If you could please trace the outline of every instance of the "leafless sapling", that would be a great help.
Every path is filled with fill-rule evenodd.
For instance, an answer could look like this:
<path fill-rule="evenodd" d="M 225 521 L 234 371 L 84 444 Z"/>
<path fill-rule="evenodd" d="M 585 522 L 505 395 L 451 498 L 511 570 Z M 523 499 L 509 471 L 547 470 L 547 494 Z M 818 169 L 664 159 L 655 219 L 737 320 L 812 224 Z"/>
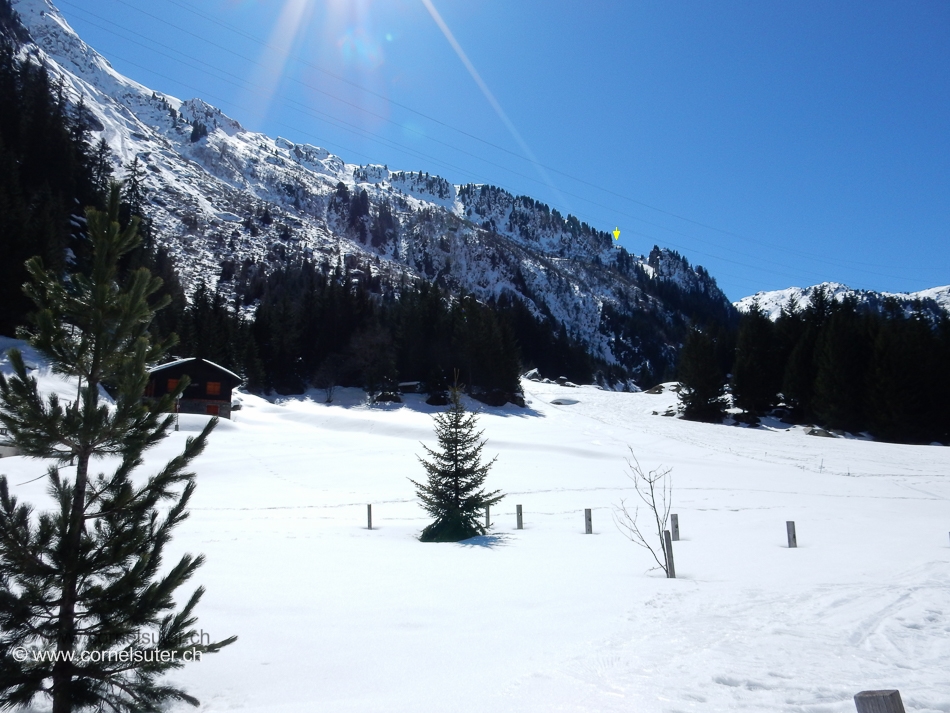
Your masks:
<path fill-rule="evenodd" d="M 631 447 L 630 458 L 626 460 L 629 468 L 628 477 L 632 480 L 639 501 L 630 505 L 623 499 L 614 507 L 613 518 L 622 534 L 636 544 L 648 550 L 660 568 L 669 576 L 669 572 L 663 534 L 667 526 L 671 505 L 671 476 L 672 468 L 660 466 L 645 473 Z M 649 510 L 650 524 L 642 527 L 638 522 L 639 511 L 644 505 Z"/>
<path fill-rule="evenodd" d="M 313 384 L 316 388 L 324 390 L 325 396 L 325 403 L 329 404 L 333 402 L 333 398 L 341 376 L 344 371 L 345 358 L 340 354 L 335 352 L 328 355 L 319 366 L 313 378 Z"/>

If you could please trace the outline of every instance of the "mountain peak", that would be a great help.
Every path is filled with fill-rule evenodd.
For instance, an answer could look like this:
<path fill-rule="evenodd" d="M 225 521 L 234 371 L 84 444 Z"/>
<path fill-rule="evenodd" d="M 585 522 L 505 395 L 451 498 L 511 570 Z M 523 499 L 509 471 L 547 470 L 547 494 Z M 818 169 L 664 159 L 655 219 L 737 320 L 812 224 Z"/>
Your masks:
<path fill-rule="evenodd" d="M 12 0 L 12 5 L 36 46 L 65 69 L 94 84 L 104 74 L 109 76 L 113 81 L 118 80 L 144 88 L 119 74 L 106 59 L 83 41 L 56 7 L 48 0 Z"/>
<path fill-rule="evenodd" d="M 247 131 L 238 122 L 198 97 L 183 102 L 126 78 L 80 38 L 48 0 L 12 0 L 36 46 L 29 47 L 65 85 L 69 101 L 83 101 L 94 121 L 90 141 L 105 140 L 114 154 L 120 179 L 134 159 L 141 166 L 147 204 L 145 209 L 158 241 L 175 260 L 186 292 L 203 283 L 235 298 L 232 278 L 238 270 L 258 274 L 305 259 L 343 271 L 359 270 L 390 290 L 407 281 L 425 280 L 484 301 L 517 299 L 561 338 L 574 340 L 617 377 L 650 381 L 673 369 L 676 353 L 690 321 L 734 318 L 735 312 L 709 275 L 674 252 L 655 248 L 650 263 L 614 246 L 612 235 L 532 198 L 486 184 L 457 185 L 425 170 L 404 171 L 378 164 L 353 165 L 319 147 Z"/>
<path fill-rule="evenodd" d="M 239 122 L 227 116 L 219 109 L 198 98 L 193 98 L 181 103 L 178 110 L 184 120 L 190 123 L 198 122 L 206 126 L 207 130 L 220 129 L 230 136 L 246 131 Z"/>
<path fill-rule="evenodd" d="M 805 309 L 809 307 L 816 292 L 821 289 L 828 297 L 837 302 L 842 302 L 846 299 L 854 299 L 859 305 L 872 309 L 880 309 L 888 299 L 894 300 L 904 306 L 905 311 L 912 310 L 917 303 L 922 303 L 925 307 L 929 305 L 932 311 L 939 310 L 950 312 L 950 286 L 937 287 L 910 293 L 895 293 L 853 289 L 841 283 L 833 282 L 824 282 L 807 288 L 791 287 L 782 290 L 764 291 L 743 298 L 732 304 L 741 312 L 749 312 L 754 302 L 773 321 L 779 317 L 784 309 L 788 309 L 794 306 L 799 309 Z"/>

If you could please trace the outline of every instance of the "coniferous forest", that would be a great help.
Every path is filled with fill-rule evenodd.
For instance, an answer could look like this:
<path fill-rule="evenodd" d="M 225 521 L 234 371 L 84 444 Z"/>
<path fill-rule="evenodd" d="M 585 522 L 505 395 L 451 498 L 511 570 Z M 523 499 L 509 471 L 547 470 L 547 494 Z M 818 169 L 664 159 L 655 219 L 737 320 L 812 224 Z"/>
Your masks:
<path fill-rule="evenodd" d="M 178 356 L 202 356 L 242 373 L 249 388 L 297 394 L 309 385 L 363 386 L 372 392 L 394 390 L 397 380 L 423 381 L 431 391 L 447 387 L 457 369 L 461 380 L 476 392 L 517 392 L 519 372 L 525 364 L 578 381 L 590 381 L 594 365 L 584 349 L 520 303 L 482 304 L 470 297 L 455 298 L 425 282 L 388 288 L 371 275 L 370 266 L 351 262 L 342 270 L 304 260 L 287 263 L 265 274 L 259 265 L 227 266 L 220 279 L 229 284 L 231 299 L 200 285 L 188 301 L 178 281 L 171 256 L 157 245 L 147 215 L 142 166 L 134 160 L 114 177 L 108 145 L 89 141 L 92 118 L 80 107 L 70 106 L 42 66 L 17 59 L 10 41 L 0 46 L 0 305 L 0 333 L 12 335 L 26 320 L 30 305 L 21 288 L 27 280 L 25 260 L 39 254 L 48 268 L 64 271 L 68 262 L 87 259 L 83 211 L 86 206 L 103 208 L 111 179 L 122 178 L 122 225 L 137 215 L 141 221 L 142 245 L 122 262 L 126 272 L 144 265 L 165 282 L 158 298 L 170 297 L 172 305 L 158 313 L 153 328 L 158 337 L 179 334 Z M 6 37 L 19 30 L 9 13 L 3 19 Z M 251 320 L 241 316 L 243 306 L 258 306 Z"/>
<path fill-rule="evenodd" d="M 29 307 L 29 302 L 21 287 L 27 279 L 25 261 L 38 254 L 48 267 L 64 269 L 68 249 L 74 246 L 75 223 L 71 219 L 85 205 L 102 206 L 104 194 L 97 189 L 95 181 L 95 153 L 86 141 L 81 110 L 69 107 L 60 88 L 52 85 L 48 74 L 33 63 L 16 61 L 12 45 L 4 41 L 0 46 L 0 237 L 0 305 L 0 333 L 11 334 Z"/>
<path fill-rule="evenodd" d="M 835 301 L 819 290 L 805 309 L 787 308 L 774 323 L 756 307 L 742 316 L 736 334 L 714 334 L 714 330 L 692 333 L 681 355 L 680 376 L 687 388 L 682 398 L 687 417 L 715 421 L 722 420 L 725 402 L 722 398 L 728 384 L 735 406 L 744 410 L 737 418 L 755 425 L 762 416 L 773 412 L 789 422 L 817 424 L 827 429 L 870 434 L 880 440 L 911 443 L 950 442 L 950 326 L 950 318 L 922 305 L 911 312 L 895 301 L 886 302 L 880 310 L 863 307 L 853 300 Z"/>
<path fill-rule="evenodd" d="M 610 382 L 625 375 L 618 367 L 597 361 L 551 316 L 532 312 L 522 301 L 506 297 L 484 304 L 467 295 L 456 296 L 425 280 L 385 284 L 369 265 L 350 258 L 337 266 L 304 258 L 288 259 L 266 270 L 258 263 L 224 263 L 220 280 L 226 292 L 199 285 L 188 299 L 177 279 L 175 265 L 149 224 L 143 167 L 135 160 L 115 172 L 109 146 L 89 140 L 96 121 L 80 106 L 70 105 L 42 67 L 17 59 L 11 41 L 0 42 L 0 305 L 0 334 L 11 335 L 25 323 L 30 304 L 23 292 L 26 259 L 38 254 L 48 269 L 62 272 L 89 259 L 83 212 L 86 207 L 104 208 L 111 180 L 122 179 L 122 223 L 139 216 L 143 243 L 122 261 L 126 274 L 143 265 L 164 281 L 157 299 L 171 299 L 152 324 L 157 338 L 178 334 L 175 356 L 202 356 L 242 374 L 248 389 L 291 394 L 311 387 L 360 386 L 376 397 L 394 392 L 398 382 L 417 381 L 429 392 L 445 391 L 457 376 L 469 391 L 498 404 L 517 396 L 520 374 L 534 367 L 545 377 L 564 376 L 578 383 Z M 738 319 L 726 309 L 709 311 L 707 303 L 680 305 L 702 328 L 675 329 L 645 340 L 644 354 L 661 367 L 663 343 L 680 350 L 676 375 L 686 384 L 682 397 L 686 418 L 721 421 L 729 390 L 741 419 L 753 423 L 766 414 L 777 413 L 790 422 L 805 423 L 902 442 L 950 442 L 950 320 L 929 308 L 907 313 L 896 303 L 867 307 L 818 295 L 806 309 L 787 309 L 775 323 L 755 309 Z M 655 316 L 615 316 L 606 310 L 605 322 L 624 321 L 623 332 L 647 336 L 664 327 Z M 648 289 L 667 301 L 688 300 L 689 295 L 660 280 Z M 643 389 L 674 375 L 660 368 L 638 374 Z M 0 19 L 7 39 L 20 31 L 8 11 Z"/>

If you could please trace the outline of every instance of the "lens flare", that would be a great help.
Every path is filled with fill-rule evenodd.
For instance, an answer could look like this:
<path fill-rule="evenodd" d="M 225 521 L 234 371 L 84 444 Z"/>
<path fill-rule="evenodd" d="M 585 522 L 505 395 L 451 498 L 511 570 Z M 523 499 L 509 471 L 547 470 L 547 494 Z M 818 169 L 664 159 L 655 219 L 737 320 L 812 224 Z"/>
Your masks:
<path fill-rule="evenodd" d="M 541 177 L 558 198 L 562 205 L 566 204 L 565 200 L 532 151 L 476 69 L 431 0 L 422 0 L 423 4 L 485 97 L 500 119 L 527 157 L 533 164 Z"/>
<path fill-rule="evenodd" d="M 359 68 L 372 70 L 378 68 L 383 62 L 383 55 L 381 46 L 370 37 L 362 27 L 348 28 L 337 42 L 341 55 L 345 63 L 349 65 L 354 65 Z"/>
<path fill-rule="evenodd" d="M 276 94 L 290 58 L 301 44 L 312 17 L 314 4 L 312 0 L 287 0 L 268 39 L 267 45 L 269 49 L 262 55 L 260 64 L 252 79 L 252 85 L 256 87 L 252 101 L 245 104 L 259 107 L 261 111 L 261 119 L 265 118 Z"/>

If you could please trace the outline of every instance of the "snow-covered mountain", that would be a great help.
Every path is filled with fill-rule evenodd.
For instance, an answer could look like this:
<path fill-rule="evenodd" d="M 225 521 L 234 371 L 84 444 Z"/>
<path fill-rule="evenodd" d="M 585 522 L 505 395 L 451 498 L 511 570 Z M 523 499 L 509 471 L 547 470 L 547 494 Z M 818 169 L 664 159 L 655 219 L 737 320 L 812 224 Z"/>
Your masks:
<path fill-rule="evenodd" d="M 305 255 L 323 264 L 365 268 L 395 286 L 405 277 L 433 279 L 457 293 L 468 292 L 483 300 L 509 295 L 524 301 L 535 314 L 549 316 L 605 363 L 621 366 L 631 375 L 660 372 L 671 365 L 683 327 L 691 317 L 734 316 L 733 308 L 710 276 L 672 251 L 654 248 L 647 258 L 616 248 L 610 235 L 529 198 L 487 185 L 455 185 L 430 173 L 390 170 L 386 165 L 352 165 L 322 148 L 252 132 L 201 99 L 182 100 L 152 90 L 116 72 L 106 59 L 82 41 L 49 0 L 13 0 L 12 4 L 32 38 L 23 48 L 62 80 L 70 100 L 86 105 L 93 142 L 104 137 L 113 151 L 119 176 L 136 157 L 144 170 L 149 212 L 158 239 L 175 256 L 186 290 L 202 282 L 217 284 L 227 264 L 221 287 L 227 292 L 229 275 L 237 268 L 272 266 Z"/>
<path fill-rule="evenodd" d="M 912 293 L 894 293 L 857 290 L 836 282 L 827 282 L 805 288 L 792 287 L 781 290 L 759 292 L 733 303 L 740 312 L 746 312 L 755 304 L 774 321 L 779 317 L 783 309 L 791 308 L 794 304 L 799 309 L 807 308 L 811 303 L 813 295 L 819 290 L 823 290 L 828 297 L 839 302 L 849 298 L 854 300 L 860 305 L 873 309 L 881 309 L 888 300 L 894 300 L 901 304 L 905 311 L 911 311 L 919 307 L 932 313 L 937 313 L 941 310 L 950 313 L 950 285 L 932 288 Z"/>

